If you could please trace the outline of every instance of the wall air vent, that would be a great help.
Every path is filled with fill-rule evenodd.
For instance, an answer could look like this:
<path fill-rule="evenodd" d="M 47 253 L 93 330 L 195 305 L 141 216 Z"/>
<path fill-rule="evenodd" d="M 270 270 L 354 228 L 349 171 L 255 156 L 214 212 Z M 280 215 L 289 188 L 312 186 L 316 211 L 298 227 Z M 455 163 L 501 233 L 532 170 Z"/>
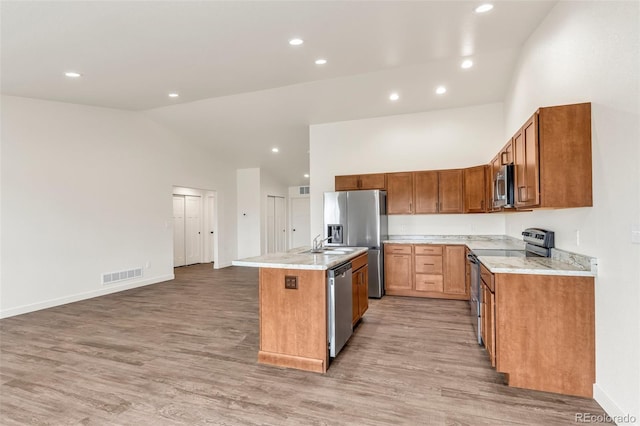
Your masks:
<path fill-rule="evenodd" d="M 309 186 L 300 186 L 299 189 L 299 193 L 300 195 L 304 195 L 309 194 Z"/>
<path fill-rule="evenodd" d="M 105 285 L 132 279 L 142 277 L 142 267 L 133 269 L 122 271 L 107 273 L 102 274 L 102 284 Z"/>

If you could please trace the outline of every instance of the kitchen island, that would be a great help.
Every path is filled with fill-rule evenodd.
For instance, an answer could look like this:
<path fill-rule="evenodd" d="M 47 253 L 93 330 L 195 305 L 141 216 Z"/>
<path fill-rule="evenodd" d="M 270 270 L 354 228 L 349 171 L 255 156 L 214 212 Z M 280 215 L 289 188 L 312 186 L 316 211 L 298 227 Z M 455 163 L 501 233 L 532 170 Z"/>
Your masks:
<path fill-rule="evenodd" d="M 367 248 L 334 249 L 321 253 L 311 253 L 308 248 L 297 248 L 284 253 L 274 253 L 232 261 L 234 266 L 259 267 L 259 311 L 260 345 L 258 356 L 258 363 L 274 365 L 322 373 L 326 372 L 329 364 L 328 331 L 329 312 L 328 307 L 327 270 L 357 258 L 368 252 Z"/>

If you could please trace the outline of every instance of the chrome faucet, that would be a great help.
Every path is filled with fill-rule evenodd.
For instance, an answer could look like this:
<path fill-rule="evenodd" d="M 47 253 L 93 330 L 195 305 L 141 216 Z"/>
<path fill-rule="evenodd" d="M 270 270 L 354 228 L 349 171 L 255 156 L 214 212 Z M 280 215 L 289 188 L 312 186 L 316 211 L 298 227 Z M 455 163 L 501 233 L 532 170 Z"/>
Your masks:
<path fill-rule="evenodd" d="M 319 234 L 314 238 L 312 248 L 312 252 L 320 252 L 323 250 L 324 246 L 324 242 L 329 240 L 333 238 L 332 236 L 322 239 L 318 240 L 321 236 L 321 234 Z"/>

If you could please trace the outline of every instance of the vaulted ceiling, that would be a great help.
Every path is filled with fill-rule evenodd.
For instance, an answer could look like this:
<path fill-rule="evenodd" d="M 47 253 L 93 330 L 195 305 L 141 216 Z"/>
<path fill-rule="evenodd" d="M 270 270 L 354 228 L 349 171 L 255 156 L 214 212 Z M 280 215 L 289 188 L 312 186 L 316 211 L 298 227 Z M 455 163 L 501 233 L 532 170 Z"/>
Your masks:
<path fill-rule="evenodd" d="M 3 94 L 130 110 L 141 111 L 191 142 L 208 147 L 227 163 L 239 168 L 260 166 L 286 185 L 300 185 L 309 181 L 302 176 L 308 171 L 308 125 L 313 124 L 456 107 L 500 101 L 504 98 L 520 47 L 557 2 L 556 1 L 494 1 L 494 9 L 484 14 L 474 13 L 477 1 L 198 1 L 91 1 L 1 2 L 1 81 Z M 473 59 L 473 67 L 464 70 L 459 66 L 464 58 Z M 288 41 L 298 36 L 305 43 L 292 47 Z M 68 70 L 83 74 L 78 79 L 64 76 Z M 434 90 L 442 84 L 448 91 L 440 96 Z M 388 100 L 391 92 L 398 92 L 398 101 Z M 323 65 L 314 64 L 320 57 L 328 61 Z M 175 98 L 167 97 L 170 92 L 180 94 Z"/>

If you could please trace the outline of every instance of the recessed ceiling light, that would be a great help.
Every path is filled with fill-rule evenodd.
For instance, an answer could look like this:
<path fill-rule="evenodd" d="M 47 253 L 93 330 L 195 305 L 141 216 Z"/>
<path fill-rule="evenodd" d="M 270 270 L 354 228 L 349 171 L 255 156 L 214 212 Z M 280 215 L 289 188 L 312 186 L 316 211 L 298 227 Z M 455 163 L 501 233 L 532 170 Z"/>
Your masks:
<path fill-rule="evenodd" d="M 70 72 L 65 72 L 65 76 L 72 78 L 77 78 L 81 77 L 81 74 L 77 72 L 69 71 Z"/>
<path fill-rule="evenodd" d="M 309 178 L 311 176 L 308 174 L 304 174 L 305 179 L 306 178 Z"/>
<path fill-rule="evenodd" d="M 179 94 L 177 93 L 170 93 L 167 95 L 171 98 L 175 98 L 179 97 Z"/>
<path fill-rule="evenodd" d="M 473 61 L 470 59 L 465 59 L 461 64 L 461 68 L 466 69 L 471 68 L 473 65 Z"/>
<path fill-rule="evenodd" d="M 440 95 L 446 93 L 447 90 L 446 87 L 442 86 L 438 86 L 435 91 L 436 93 Z"/>
<path fill-rule="evenodd" d="M 392 101 L 397 101 L 399 98 L 399 94 L 396 92 L 394 92 L 389 95 L 389 99 Z"/>
<path fill-rule="evenodd" d="M 294 38 L 290 40 L 289 39 L 289 44 L 293 46 L 298 46 L 303 44 L 304 42 L 302 39 L 298 38 Z"/>
<path fill-rule="evenodd" d="M 274 153 L 280 152 L 278 151 L 280 150 L 276 147 L 275 147 L 270 150 Z"/>
<path fill-rule="evenodd" d="M 327 60 L 325 59 L 317 59 L 315 62 L 316 65 L 323 65 L 327 63 Z"/>
<path fill-rule="evenodd" d="M 483 4 L 475 8 L 475 12 L 478 13 L 484 13 L 489 11 L 493 9 L 494 6 L 492 4 L 486 3 L 487 4 Z"/>

